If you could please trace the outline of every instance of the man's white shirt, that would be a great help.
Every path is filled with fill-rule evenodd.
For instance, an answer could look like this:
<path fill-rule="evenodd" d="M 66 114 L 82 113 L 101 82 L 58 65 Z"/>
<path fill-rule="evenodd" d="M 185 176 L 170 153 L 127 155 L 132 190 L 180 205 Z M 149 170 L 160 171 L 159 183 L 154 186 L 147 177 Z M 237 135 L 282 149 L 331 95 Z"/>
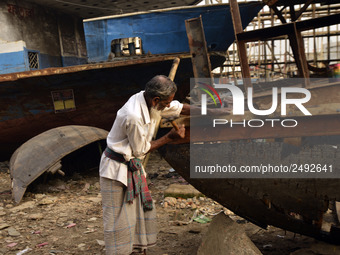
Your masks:
<path fill-rule="evenodd" d="M 147 105 L 144 96 L 144 91 L 142 91 L 132 96 L 118 112 L 114 123 L 107 137 L 107 146 L 112 150 L 123 155 L 126 161 L 128 161 L 133 158 L 143 159 L 146 153 L 150 150 L 152 138 L 156 128 L 157 120 L 155 119 L 151 119 Z M 127 183 L 127 166 L 114 160 L 109 159 L 103 153 L 101 160 L 99 172 L 100 176 L 122 182 L 126 187 Z M 165 108 L 161 113 L 162 117 L 178 117 L 184 105 L 175 100 L 170 103 L 170 107 Z"/>

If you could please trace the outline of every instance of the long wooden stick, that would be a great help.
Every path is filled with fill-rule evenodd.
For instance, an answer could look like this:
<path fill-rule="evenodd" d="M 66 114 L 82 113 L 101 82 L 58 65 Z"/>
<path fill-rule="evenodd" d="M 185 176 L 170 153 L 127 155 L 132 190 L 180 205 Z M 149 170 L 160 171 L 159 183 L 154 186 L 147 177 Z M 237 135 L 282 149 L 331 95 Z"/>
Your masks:
<path fill-rule="evenodd" d="M 174 80 L 178 67 L 178 66 L 180 62 L 180 58 L 176 57 L 173 61 L 173 63 L 168 76 L 172 81 Z M 160 124 L 160 120 L 162 119 L 159 119 L 156 125 L 155 130 L 153 137 L 153 139 L 155 139 L 157 135 Z M 150 153 L 148 153 L 144 159 L 143 165 L 144 167 L 145 168 L 148 162 L 150 155 Z M 178 127 L 175 122 L 175 124 L 172 125 L 176 125 L 178 129 Z"/>

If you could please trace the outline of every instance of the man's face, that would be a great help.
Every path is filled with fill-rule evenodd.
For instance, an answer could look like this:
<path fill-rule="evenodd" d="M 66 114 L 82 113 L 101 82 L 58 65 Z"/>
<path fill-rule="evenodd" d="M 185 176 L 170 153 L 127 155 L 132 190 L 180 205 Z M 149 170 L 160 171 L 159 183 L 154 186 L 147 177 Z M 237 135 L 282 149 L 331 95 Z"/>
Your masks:
<path fill-rule="evenodd" d="M 163 100 L 160 100 L 156 106 L 155 105 L 156 110 L 161 111 L 165 109 L 167 107 L 169 107 L 171 102 L 173 101 L 175 94 L 170 95 L 167 99 Z"/>

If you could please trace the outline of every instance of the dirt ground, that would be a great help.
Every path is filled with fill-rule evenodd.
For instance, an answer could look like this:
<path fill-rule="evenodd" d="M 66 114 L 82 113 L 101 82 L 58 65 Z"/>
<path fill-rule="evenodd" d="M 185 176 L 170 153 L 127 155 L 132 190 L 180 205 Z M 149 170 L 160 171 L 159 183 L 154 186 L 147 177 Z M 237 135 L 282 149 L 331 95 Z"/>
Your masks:
<path fill-rule="evenodd" d="M 11 188 L 8 162 L 1 162 L 0 167 L 0 254 L 26 254 L 104 254 L 101 200 L 99 185 L 98 169 L 94 168 L 90 171 L 79 173 L 75 172 L 70 176 L 48 178 L 44 181 L 39 180 L 30 191 L 26 192 L 22 202 L 17 206 L 11 201 Z M 208 229 L 209 223 L 204 224 L 195 222 L 185 225 L 176 224 L 177 220 L 189 221 L 195 211 L 191 208 L 177 208 L 169 206 L 164 208 L 164 197 L 163 192 L 171 183 L 186 183 L 183 179 L 175 173 L 169 172 L 170 166 L 156 153 L 152 153 L 147 170 L 149 174 L 150 189 L 156 202 L 159 227 L 158 244 L 148 250 L 148 255 L 188 255 L 195 254 L 201 242 L 202 237 Z M 304 248 L 309 248 L 316 245 L 326 245 L 311 238 L 291 233 L 272 227 L 266 230 L 260 228 L 231 213 L 230 217 L 245 228 L 248 235 L 263 254 L 273 255 L 290 254 Z M 209 212 L 208 217 L 212 218 L 217 212 L 224 209 L 209 198 L 205 198 L 200 201 L 200 212 Z M 340 253 L 323 253 L 315 250 L 310 252 L 297 254 L 340 254 Z M 339 249 L 332 247 L 334 251 Z"/>

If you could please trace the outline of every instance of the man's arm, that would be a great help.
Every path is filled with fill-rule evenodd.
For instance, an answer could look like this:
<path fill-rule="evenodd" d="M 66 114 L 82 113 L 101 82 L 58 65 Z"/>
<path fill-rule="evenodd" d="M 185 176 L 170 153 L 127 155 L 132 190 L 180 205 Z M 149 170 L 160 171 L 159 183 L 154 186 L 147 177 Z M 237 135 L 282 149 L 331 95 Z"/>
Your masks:
<path fill-rule="evenodd" d="M 151 146 L 148 152 L 148 153 L 159 148 L 164 145 L 175 140 L 180 139 L 185 137 L 185 128 L 183 124 L 182 126 L 180 126 L 178 131 L 175 129 L 174 128 L 170 130 L 167 134 L 157 140 L 151 141 Z"/>

